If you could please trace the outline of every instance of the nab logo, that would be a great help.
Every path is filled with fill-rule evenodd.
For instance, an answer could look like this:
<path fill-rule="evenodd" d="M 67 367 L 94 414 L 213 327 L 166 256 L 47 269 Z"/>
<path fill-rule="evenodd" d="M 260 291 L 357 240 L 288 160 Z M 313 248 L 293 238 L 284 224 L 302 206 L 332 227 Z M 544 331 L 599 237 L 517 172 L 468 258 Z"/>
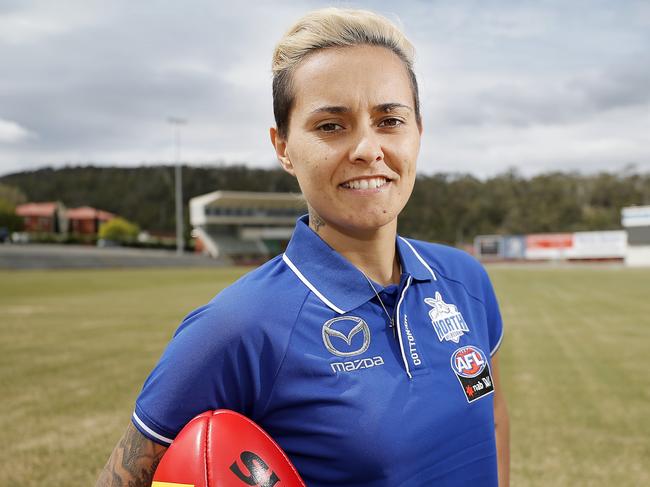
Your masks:
<path fill-rule="evenodd" d="M 259 487 L 273 487 L 280 481 L 279 477 L 272 471 L 263 459 L 253 452 L 247 451 L 243 451 L 240 456 L 241 461 L 249 472 L 249 476 L 244 474 L 236 461 L 230 466 L 230 470 L 242 481 L 247 485 Z"/>
<path fill-rule="evenodd" d="M 324 323 L 322 330 L 322 338 L 325 346 L 332 354 L 343 357 L 355 356 L 363 353 L 368 350 L 370 343 L 370 333 L 368 325 L 362 318 L 351 316 L 342 316 L 330 320 Z"/>
<path fill-rule="evenodd" d="M 466 346 L 455 351 L 451 358 L 451 365 L 458 375 L 468 378 L 475 377 L 483 372 L 486 366 L 486 361 L 483 352 L 477 348 L 472 346 Z"/>

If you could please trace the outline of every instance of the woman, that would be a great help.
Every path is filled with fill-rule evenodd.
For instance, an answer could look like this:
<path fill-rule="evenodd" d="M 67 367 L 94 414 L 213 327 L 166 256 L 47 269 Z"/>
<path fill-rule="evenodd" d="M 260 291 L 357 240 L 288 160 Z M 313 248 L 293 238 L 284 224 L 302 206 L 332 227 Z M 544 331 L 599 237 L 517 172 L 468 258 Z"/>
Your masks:
<path fill-rule="evenodd" d="M 286 252 L 236 282 L 185 319 L 137 399 L 132 424 L 111 457 L 97 485 L 113 485 L 107 479 L 147 483 L 166 447 L 189 419 L 206 410 L 222 408 L 239 411 L 260 424 L 284 449 L 308 485 L 419 486 L 459 486 L 468 481 L 483 487 L 497 485 L 497 462 L 501 486 L 508 484 L 508 419 L 499 384 L 497 354 L 503 332 L 497 304 L 487 274 L 472 258 L 455 249 L 397 237 L 397 218 L 412 192 L 422 129 L 416 80 L 412 69 L 413 49 L 402 33 L 384 18 L 365 11 L 326 9 L 306 15 L 282 38 L 273 55 L 273 90 L 276 125 L 269 133 L 281 166 L 297 178 L 310 212 L 299 220 Z"/>

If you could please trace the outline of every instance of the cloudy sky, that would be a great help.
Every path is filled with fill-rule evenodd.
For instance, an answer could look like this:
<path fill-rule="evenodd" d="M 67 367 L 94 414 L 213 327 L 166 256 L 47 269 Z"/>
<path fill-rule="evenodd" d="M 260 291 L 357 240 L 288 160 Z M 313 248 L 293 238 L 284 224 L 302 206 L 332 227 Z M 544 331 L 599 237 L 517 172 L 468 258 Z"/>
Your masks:
<path fill-rule="evenodd" d="M 416 46 L 425 133 L 419 162 L 420 172 L 467 172 L 483 177 L 514 168 L 527 175 L 552 170 L 621 170 L 634 164 L 638 171 L 650 171 L 650 0 L 573 0 L 569 1 L 479 0 L 325 2 L 321 1 L 175 0 L 58 0 L 0 0 L 0 175 L 38 167 L 88 163 L 130 166 L 171 162 L 174 158 L 174 133 L 169 116 L 188 119 L 181 131 L 182 159 L 191 164 L 242 163 L 268 168 L 277 164 L 267 135 L 272 117 L 270 58 L 274 43 L 301 14 L 318 7 L 333 5 L 370 8 L 398 23 Z"/>

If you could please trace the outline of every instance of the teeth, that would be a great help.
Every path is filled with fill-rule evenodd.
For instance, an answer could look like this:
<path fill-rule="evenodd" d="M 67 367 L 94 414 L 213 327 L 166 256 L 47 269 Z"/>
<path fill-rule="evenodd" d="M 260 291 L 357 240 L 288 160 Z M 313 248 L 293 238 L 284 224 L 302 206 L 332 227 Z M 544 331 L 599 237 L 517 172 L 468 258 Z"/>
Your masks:
<path fill-rule="evenodd" d="M 369 187 L 373 189 L 378 188 L 382 186 L 387 182 L 384 178 L 377 178 L 369 180 Z"/>
<path fill-rule="evenodd" d="M 354 189 L 359 189 L 363 190 L 368 189 L 375 189 L 381 187 L 386 184 L 387 180 L 381 177 L 379 178 L 361 179 L 347 182 L 341 185 L 347 188 Z"/>

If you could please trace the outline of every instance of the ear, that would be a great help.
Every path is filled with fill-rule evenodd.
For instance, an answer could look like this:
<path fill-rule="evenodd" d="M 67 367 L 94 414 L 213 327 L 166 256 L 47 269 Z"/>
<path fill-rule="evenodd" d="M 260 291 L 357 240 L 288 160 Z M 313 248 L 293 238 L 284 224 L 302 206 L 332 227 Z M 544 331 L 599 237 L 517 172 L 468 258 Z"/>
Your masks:
<path fill-rule="evenodd" d="M 295 176 L 295 171 L 293 166 L 288 155 L 287 148 L 287 141 L 280 136 L 276 127 L 270 127 L 270 136 L 271 142 L 275 149 L 277 157 L 283 169 L 291 175 Z"/>

